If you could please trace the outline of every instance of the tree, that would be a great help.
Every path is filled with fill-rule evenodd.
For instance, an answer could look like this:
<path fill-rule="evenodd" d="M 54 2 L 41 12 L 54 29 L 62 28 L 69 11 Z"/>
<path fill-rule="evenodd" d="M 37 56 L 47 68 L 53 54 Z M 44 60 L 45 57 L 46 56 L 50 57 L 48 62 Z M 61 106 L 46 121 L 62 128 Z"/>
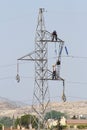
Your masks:
<path fill-rule="evenodd" d="M 15 122 L 16 127 L 18 125 L 23 126 L 27 128 L 29 128 L 30 123 L 31 124 L 33 128 L 37 128 L 38 124 L 38 118 L 36 116 L 27 114 L 28 115 L 24 115 L 20 117 L 22 118 L 17 118 Z"/>
<path fill-rule="evenodd" d="M 4 117 L 0 118 L 0 123 L 7 127 L 9 127 L 13 125 L 13 119 L 9 117 Z"/>
<path fill-rule="evenodd" d="M 46 113 L 45 118 L 45 120 L 52 119 L 59 119 L 63 116 L 66 117 L 66 114 L 64 113 L 59 112 L 54 110 L 51 111 Z"/>
<path fill-rule="evenodd" d="M 2 124 L 0 124 L 0 130 L 2 130 Z"/>

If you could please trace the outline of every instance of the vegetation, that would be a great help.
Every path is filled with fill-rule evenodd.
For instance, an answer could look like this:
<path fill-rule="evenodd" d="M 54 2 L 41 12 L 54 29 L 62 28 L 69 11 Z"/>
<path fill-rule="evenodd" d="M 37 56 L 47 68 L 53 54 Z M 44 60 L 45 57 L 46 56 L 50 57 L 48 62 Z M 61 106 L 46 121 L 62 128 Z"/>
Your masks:
<path fill-rule="evenodd" d="M 13 125 L 13 119 L 9 117 L 4 117 L 0 118 L 0 130 L 2 126 L 2 124 L 7 127 L 9 127 Z"/>
<path fill-rule="evenodd" d="M 45 116 L 45 120 L 52 119 L 61 119 L 62 116 L 66 117 L 66 115 L 67 114 L 56 111 L 52 110 L 51 112 L 47 112 Z"/>
<path fill-rule="evenodd" d="M 29 126 L 31 123 L 33 128 L 37 128 L 38 124 L 38 118 L 35 118 L 37 117 L 32 115 L 26 114 L 28 115 L 21 116 L 21 117 L 16 119 L 15 124 L 15 126 L 20 125 L 20 126 L 24 126 L 25 128 L 29 128 Z"/>
<path fill-rule="evenodd" d="M 0 130 L 2 130 L 2 124 L 0 124 Z"/>
<path fill-rule="evenodd" d="M 80 129 L 86 129 L 87 127 L 87 125 L 78 125 L 77 128 Z"/>
<path fill-rule="evenodd" d="M 74 128 L 74 125 L 70 125 L 70 128 Z"/>

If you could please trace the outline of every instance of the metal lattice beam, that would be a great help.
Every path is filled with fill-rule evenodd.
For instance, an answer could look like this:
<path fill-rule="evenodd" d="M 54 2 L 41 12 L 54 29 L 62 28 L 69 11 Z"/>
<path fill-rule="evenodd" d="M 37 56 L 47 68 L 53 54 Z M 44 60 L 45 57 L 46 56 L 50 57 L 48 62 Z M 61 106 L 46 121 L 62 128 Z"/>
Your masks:
<path fill-rule="evenodd" d="M 35 43 L 35 50 L 33 52 L 26 55 L 18 59 L 18 61 L 23 60 L 30 60 L 35 61 L 35 80 L 34 85 L 33 100 L 32 107 L 34 111 L 35 112 L 36 112 L 39 118 L 43 123 L 44 125 L 44 117 L 48 107 L 50 100 L 48 84 L 48 80 L 52 80 L 52 76 L 53 72 L 49 70 L 48 69 L 48 43 L 54 42 L 53 40 L 52 42 L 52 34 L 50 32 L 46 31 L 45 27 L 45 23 L 43 14 L 44 10 L 45 9 L 41 8 L 39 9 L 38 22 L 36 30 Z M 54 81 L 59 80 L 63 82 L 63 93 L 62 97 L 63 101 L 66 101 L 65 90 L 65 86 L 64 79 L 60 77 L 61 57 L 63 47 L 64 43 L 64 41 L 58 38 L 57 39 L 55 42 L 55 43 L 58 43 L 59 48 L 58 53 L 58 57 L 57 59 L 58 63 L 56 63 L 57 69 L 57 75 L 55 80 L 52 81 Z M 20 79 L 20 78 L 18 74 L 19 69 L 18 68 L 18 63 L 17 65 L 17 74 L 16 78 L 19 83 Z"/>

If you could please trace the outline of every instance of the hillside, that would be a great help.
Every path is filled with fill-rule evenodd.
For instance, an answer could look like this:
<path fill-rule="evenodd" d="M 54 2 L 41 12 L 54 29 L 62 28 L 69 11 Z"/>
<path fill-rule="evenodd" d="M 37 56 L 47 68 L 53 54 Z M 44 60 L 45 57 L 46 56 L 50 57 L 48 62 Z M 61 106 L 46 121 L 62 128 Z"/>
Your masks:
<path fill-rule="evenodd" d="M 75 102 L 64 102 L 66 103 L 61 102 L 57 103 L 59 102 L 54 102 L 49 104 L 49 108 L 48 108 L 49 110 L 47 111 L 52 110 L 60 111 L 66 113 L 67 113 L 67 114 L 72 116 L 73 115 L 87 115 L 87 101 L 77 101 Z M 32 111 L 31 106 L 27 106 L 26 104 L 26 106 L 22 105 L 21 106 L 17 104 L 19 103 L 15 102 L 14 102 L 7 99 L 0 98 L 0 116 L 8 116 L 13 117 L 14 114 L 15 117 L 20 116 L 26 113 L 32 113 Z"/>
<path fill-rule="evenodd" d="M 87 101 L 75 101 L 77 102 L 73 101 L 75 102 L 67 102 L 61 103 L 63 102 L 57 103 L 53 103 L 51 104 L 51 108 L 54 110 L 60 111 L 66 113 L 67 113 L 67 114 L 72 116 L 73 115 L 87 115 Z"/>

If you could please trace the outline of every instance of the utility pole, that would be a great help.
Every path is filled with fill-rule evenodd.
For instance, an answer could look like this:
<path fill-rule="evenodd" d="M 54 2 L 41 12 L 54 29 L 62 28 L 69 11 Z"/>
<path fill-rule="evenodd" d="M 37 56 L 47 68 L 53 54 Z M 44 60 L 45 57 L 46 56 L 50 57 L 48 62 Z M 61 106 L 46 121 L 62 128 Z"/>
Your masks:
<path fill-rule="evenodd" d="M 53 72 L 48 69 L 48 43 L 54 42 L 53 40 L 52 42 L 52 33 L 51 33 L 47 31 L 46 30 L 45 25 L 44 16 L 43 14 L 45 10 L 42 8 L 39 9 L 38 21 L 36 29 L 35 44 L 35 50 L 33 52 L 26 55 L 18 59 L 18 61 L 23 60 L 30 60 L 35 61 L 35 78 L 34 85 L 33 100 L 32 107 L 34 111 L 38 116 L 43 125 L 44 125 L 44 117 L 47 110 L 48 106 L 50 102 L 49 90 L 48 85 L 48 80 L 52 80 L 52 76 Z M 65 42 L 58 38 L 56 39 L 58 40 L 54 41 L 59 44 L 59 52 L 58 57 L 57 61 L 58 59 L 57 70 L 58 71 L 57 78 L 54 80 L 59 80 L 63 81 L 63 95 L 62 99 L 65 101 L 66 99 L 64 91 L 64 78 L 63 80 L 60 76 L 60 67 L 59 60 L 61 63 L 61 55 L 64 43 Z M 19 70 L 18 67 L 18 63 L 17 65 L 17 74 L 16 78 L 19 83 L 20 79 L 18 72 Z"/>

